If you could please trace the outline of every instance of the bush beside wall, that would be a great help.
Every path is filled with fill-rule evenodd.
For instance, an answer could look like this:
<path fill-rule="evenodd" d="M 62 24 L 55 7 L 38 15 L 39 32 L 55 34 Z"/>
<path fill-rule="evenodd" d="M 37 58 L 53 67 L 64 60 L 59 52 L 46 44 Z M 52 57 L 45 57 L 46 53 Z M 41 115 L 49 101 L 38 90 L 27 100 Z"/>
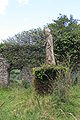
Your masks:
<path fill-rule="evenodd" d="M 42 67 L 34 68 L 33 67 L 33 72 L 35 76 L 34 81 L 33 79 L 34 86 L 36 91 L 41 94 L 44 93 L 51 93 L 57 85 L 57 80 L 58 82 L 60 78 L 61 81 L 65 81 L 63 80 L 65 77 L 65 73 L 67 70 L 67 68 L 62 66 L 51 65 L 47 66 L 49 65 L 43 65 Z"/>

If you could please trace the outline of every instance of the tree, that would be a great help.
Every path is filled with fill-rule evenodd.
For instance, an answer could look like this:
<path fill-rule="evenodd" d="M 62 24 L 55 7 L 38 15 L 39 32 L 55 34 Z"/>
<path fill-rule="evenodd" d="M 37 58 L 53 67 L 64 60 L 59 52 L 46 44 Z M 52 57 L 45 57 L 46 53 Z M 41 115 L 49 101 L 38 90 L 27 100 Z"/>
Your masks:
<path fill-rule="evenodd" d="M 60 59 L 58 60 L 62 62 L 65 61 L 70 55 L 70 59 L 73 59 L 69 61 L 71 62 L 71 63 L 79 60 L 79 50 L 80 46 L 78 44 L 80 41 L 80 25 L 76 24 L 79 22 L 77 20 L 73 19 L 73 18 L 71 15 L 69 20 L 68 17 L 65 15 L 59 15 L 61 16 L 57 18 L 59 19 L 53 21 L 53 23 L 49 24 L 49 29 L 50 27 L 54 40 L 54 51 L 56 55 L 56 59 Z"/>
<path fill-rule="evenodd" d="M 53 23 L 52 23 L 48 25 L 52 32 L 52 33 L 54 40 L 53 39 L 54 43 L 54 51 L 56 58 L 57 64 L 62 64 L 68 66 L 69 70 L 69 74 L 71 75 L 72 70 L 75 65 L 79 63 L 80 59 L 80 24 L 78 24 L 78 20 L 72 18 L 74 17 L 71 15 L 70 14 L 70 19 L 65 15 L 61 15 L 60 13 L 60 16 L 56 19 L 58 20 L 54 20 Z"/>

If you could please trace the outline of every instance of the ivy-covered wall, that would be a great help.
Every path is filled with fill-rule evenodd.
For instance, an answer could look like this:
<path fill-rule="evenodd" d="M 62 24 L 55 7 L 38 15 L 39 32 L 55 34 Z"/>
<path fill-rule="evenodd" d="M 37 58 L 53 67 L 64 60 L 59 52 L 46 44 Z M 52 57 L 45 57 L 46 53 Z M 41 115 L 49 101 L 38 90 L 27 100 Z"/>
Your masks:
<path fill-rule="evenodd" d="M 16 66 L 18 65 L 14 66 L 10 66 L 12 65 L 7 61 L 8 60 L 4 58 L 2 54 L 0 54 L 0 86 L 8 86 L 10 82 L 10 75 L 11 69 L 12 71 L 15 67 L 16 68 L 21 70 L 21 75 L 23 86 L 26 80 L 27 81 L 31 83 L 32 83 L 32 76 L 31 69 L 28 69 L 30 68 L 23 66 L 23 68 L 21 64 L 21 67 Z"/>

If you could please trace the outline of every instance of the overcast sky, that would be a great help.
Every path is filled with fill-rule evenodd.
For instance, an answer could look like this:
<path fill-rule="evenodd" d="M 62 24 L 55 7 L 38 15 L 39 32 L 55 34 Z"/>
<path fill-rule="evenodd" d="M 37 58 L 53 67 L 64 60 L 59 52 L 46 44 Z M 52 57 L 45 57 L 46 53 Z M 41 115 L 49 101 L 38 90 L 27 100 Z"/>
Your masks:
<path fill-rule="evenodd" d="M 56 19 L 59 15 L 59 13 L 67 15 L 69 17 L 71 13 L 76 19 L 80 19 L 80 0 L 0 0 L 0 42 L 1 40 L 1 39 L 5 39 L 10 36 L 14 36 L 13 35 L 25 30 L 28 30 L 34 28 L 41 27 L 47 24 L 52 22 L 52 19 Z"/>

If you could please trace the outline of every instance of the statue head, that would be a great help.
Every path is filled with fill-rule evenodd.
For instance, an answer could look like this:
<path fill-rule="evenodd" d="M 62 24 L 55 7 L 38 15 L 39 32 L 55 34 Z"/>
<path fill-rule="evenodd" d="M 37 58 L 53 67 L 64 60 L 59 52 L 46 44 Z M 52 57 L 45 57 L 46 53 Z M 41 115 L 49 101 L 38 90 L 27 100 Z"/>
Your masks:
<path fill-rule="evenodd" d="M 50 35 L 51 33 L 50 34 L 51 30 L 48 28 L 46 28 L 45 31 L 46 35 Z"/>

